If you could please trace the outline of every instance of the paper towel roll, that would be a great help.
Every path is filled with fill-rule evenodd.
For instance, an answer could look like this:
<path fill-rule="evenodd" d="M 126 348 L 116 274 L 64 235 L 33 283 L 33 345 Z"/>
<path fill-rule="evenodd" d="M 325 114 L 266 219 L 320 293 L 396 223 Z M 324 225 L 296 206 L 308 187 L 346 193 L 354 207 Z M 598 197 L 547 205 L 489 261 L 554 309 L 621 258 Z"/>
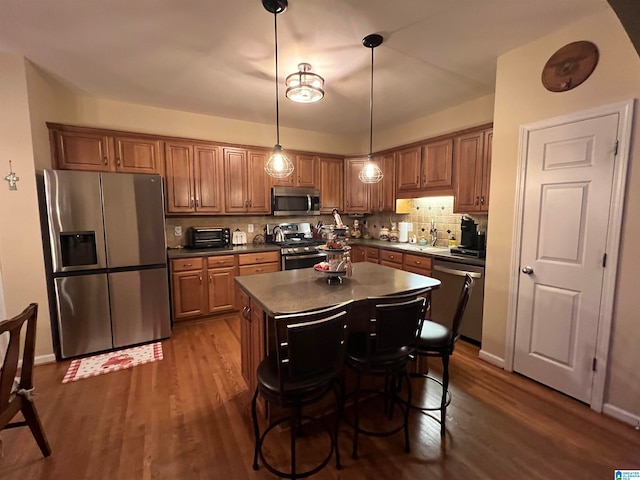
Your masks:
<path fill-rule="evenodd" d="M 413 229 L 411 229 L 410 226 L 410 222 L 399 222 L 398 225 L 399 238 L 398 239 L 399 242 L 408 242 L 408 232 Z"/>

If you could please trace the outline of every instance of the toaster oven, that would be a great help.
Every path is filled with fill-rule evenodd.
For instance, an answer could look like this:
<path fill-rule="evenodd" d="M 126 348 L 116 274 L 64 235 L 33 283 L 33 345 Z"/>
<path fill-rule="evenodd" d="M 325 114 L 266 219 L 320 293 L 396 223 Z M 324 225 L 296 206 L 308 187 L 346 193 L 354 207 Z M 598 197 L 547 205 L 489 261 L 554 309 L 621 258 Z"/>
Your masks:
<path fill-rule="evenodd" d="M 226 248 L 230 246 L 230 228 L 214 227 L 190 227 L 187 229 L 186 242 L 186 247 L 191 249 L 208 248 Z"/>

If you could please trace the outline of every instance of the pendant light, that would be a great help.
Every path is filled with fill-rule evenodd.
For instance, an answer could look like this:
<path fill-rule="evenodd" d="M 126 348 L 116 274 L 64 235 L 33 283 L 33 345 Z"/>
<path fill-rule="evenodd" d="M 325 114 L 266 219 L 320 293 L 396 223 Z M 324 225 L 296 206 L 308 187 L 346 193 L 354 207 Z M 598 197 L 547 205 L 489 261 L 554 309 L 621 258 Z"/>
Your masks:
<path fill-rule="evenodd" d="M 300 63 L 298 66 L 299 71 L 295 73 L 288 75 L 285 82 L 287 86 L 286 95 L 290 100 L 300 103 L 312 103 L 321 100 L 324 96 L 324 78 L 317 74 L 311 72 L 311 65 L 308 63 Z"/>
<path fill-rule="evenodd" d="M 373 79 L 374 72 L 373 68 L 374 64 L 374 49 L 383 43 L 383 36 L 376 34 L 371 34 L 364 37 L 363 42 L 364 46 L 371 49 L 371 75 L 370 98 L 370 131 L 369 154 L 366 162 L 362 169 L 359 173 L 358 177 L 363 183 L 374 184 L 380 182 L 384 176 L 380 168 L 373 160 L 372 150 L 373 126 Z"/>
<path fill-rule="evenodd" d="M 277 140 L 272 153 L 265 166 L 266 173 L 272 177 L 277 178 L 285 178 L 292 174 L 294 170 L 294 165 L 284 152 L 280 144 L 279 129 L 279 101 L 278 78 L 278 46 L 277 23 L 277 15 L 284 12 L 288 6 L 288 0 L 262 0 L 264 8 L 269 12 L 274 14 L 275 57 L 275 69 L 276 111 L 276 126 Z"/>

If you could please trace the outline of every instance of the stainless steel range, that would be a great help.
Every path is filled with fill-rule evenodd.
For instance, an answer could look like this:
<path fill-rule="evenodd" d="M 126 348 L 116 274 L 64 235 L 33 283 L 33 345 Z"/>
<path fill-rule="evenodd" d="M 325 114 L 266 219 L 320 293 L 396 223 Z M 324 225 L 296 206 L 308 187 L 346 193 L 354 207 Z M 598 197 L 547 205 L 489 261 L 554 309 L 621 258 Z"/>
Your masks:
<path fill-rule="evenodd" d="M 289 270 L 313 267 L 315 264 L 326 260 L 326 254 L 317 250 L 317 246 L 324 244 L 324 241 L 313 238 L 311 227 L 309 223 L 282 223 L 280 224 L 267 224 L 265 230 L 265 238 L 267 242 L 279 245 L 281 248 L 281 266 L 282 270 Z"/>

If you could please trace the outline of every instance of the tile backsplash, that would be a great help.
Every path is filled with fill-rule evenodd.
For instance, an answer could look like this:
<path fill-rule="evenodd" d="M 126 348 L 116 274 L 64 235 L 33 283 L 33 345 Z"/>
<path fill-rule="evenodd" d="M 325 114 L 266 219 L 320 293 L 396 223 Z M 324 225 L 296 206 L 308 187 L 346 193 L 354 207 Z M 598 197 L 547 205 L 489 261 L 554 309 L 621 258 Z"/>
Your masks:
<path fill-rule="evenodd" d="M 452 233 L 455 237 L 457 243 L 461 236 L 460 226 L 462 215 L 453 213 L 453 196 L 447 196 L 443 197 L 427 197 L 410 200 L 410 214 L 399 214 L 391 213 L 367 215 L 358 218 L 360 225 L 366 224 L 366 228 L 373 238 L 378 238 L 379 231 L 382 226 L 390 227 L 392 222 L 405 221 L 413 223 L 413 231 L 409 235 L 416 235 L 418 240 L 423 236 L 428 243 L 430 239 L 430 221 L 434 220 L 437 231 L 437 246 L 448 246 L 448 239 Z M 176 247 L 185 243 L 186 237 L 186 231 L 189 226 L 218 226 L 230 228 L 232 232 L 237 229 L 246 232 L 248 243 L 253 243 L 255 236 L 264 234 L 264 228 L 267 223 L 290 223 L 309 222 L 313 227 L 320 220 L 327 224 L 333 224 L 335 219 L 330 215 L 308 217 L 237 216 L 204 216 L 200 217 L 190 216 L 171 216 L 166 218 L 165 230 L 168 247 Z M 487 233 L 487 215 L 466 215 L 472 218 L 478 225 L 478 231 Z M 342 219 L 345 224 L 352 228 L 354 219 L 346 214 L 341 214 Z M 175 227 L 181 227 L 183 233 L 178 236 L 174 235 Z M 249 224 L 253 225 L 254 231 L 249 233 Z"/>
<path fill-rule="evenodd" d="M 413 231 L 409 235 L 416 235 L 418 241 L 422 236 L 428 243 L 430 239 L 430 226 L 433 219 L 437 230 L 437 246 L 448 246 L 449 235 L 454 235 L 457 243 L 461 237 L 461 219 L 464 215 L 453 213 L 453 196 L 444 196 L 440 197 L 425 197 L 410 200 L 410 214 L 383 214 L 367 215 L 364 219 L 360 219 L 360 223 L 365 220 L 367 229 L 373 238 L 377 238 L 381 227 L 390 227 L 392 222 L 406 221 L 413 223 Z M 474 219 L 477 224 L 479 232 L 487 232 L 487 214 L 483 215 L 465 215 Z M 344 222 L 352 226 L 353 220 L 347 217 Z"/>

